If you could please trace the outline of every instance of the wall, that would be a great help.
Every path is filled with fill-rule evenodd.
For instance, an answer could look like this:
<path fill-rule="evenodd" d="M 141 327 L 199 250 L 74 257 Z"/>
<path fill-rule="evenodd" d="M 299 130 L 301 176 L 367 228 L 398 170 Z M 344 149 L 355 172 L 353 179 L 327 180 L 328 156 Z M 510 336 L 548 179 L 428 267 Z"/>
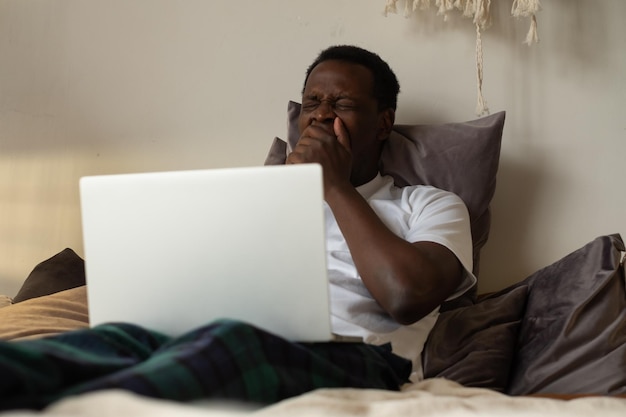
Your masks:
<path fill-rule="evenodd" d="M 254 1 L 78 0 L 44 1 L 0 0 L 0 293 L 13 295 L 34 265 L 68 246 L 82 254 L 77 184 L 79 176 L 100 173 L 254 165 L 262 163 L 272 137 L 285 135 L 286 101 L 298 98 L 305 69 L 320 49 L 335 43 L 355 43 L 380 53 L 396 71 L 402 86 L 397 121 L 401 123 L 458 121 L 476 118 L 475 35 L 470 21 L 453 16 L 446 22 L 432 12 L 405 18 L 400 15 L 381 16 L 385 0 Z M 624 180 L 626 81 L 625 27 L 626 1 L 545 0 L 538 18 L 541 43 L 531 47 L 522 44 L 529 22 L 510 18 L 510 1 L 492 2 L 494 24 L 484 35 L 484 93 L 491 111 L 506 110 L 507 114 L 491 238 L 483 254 L 480 291 L 499 289 L 554 261 L 602 233 L 626 232 Z"/>

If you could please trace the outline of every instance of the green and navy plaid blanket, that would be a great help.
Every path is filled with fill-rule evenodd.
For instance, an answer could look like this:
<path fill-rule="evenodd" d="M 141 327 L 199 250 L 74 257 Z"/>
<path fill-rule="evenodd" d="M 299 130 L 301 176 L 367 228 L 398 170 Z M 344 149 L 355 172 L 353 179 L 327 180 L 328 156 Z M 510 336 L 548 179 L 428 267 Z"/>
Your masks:
<path fill-rule="evenodd" d="M 293 343 L 254 327 L 237 321 L 220 320 L 177 338 L 171 338 L 135 325 L 119 323 L 108 324 L 37 340 L 0 342 L 0 410 L 23 408 L 40 409 L 63 397 L 101 389 L 114 388 L 126 389 L 145 396 L 183 401 L 211 398 L 235 399 L 268 404 L 321 387 L 353 387 L 397 390 L 409 378 L 410 362 L 392 354 L 388 346 L 379 347 L 358 343 Z"/>

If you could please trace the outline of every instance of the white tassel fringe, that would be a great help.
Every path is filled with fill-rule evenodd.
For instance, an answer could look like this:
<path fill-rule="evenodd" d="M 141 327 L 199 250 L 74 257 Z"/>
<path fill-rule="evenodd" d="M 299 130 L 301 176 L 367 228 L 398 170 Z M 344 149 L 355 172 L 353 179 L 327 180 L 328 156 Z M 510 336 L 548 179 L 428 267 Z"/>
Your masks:
<path fill-rule="evenodd" d="M 530 17 L 531 20 L 530 27 L 524 42 L 528 45 L 539 42 L 539 38 L 538 36 L 536 15 L 541 9 L 540 0 L 514 0 L 513 3 L 511 13 L 515 18 L 524 17 Z"/>
<path fill-rule="evenodd" d="M 466 18 L 472 18 L 476 29 L 476 58 L 477 80 L 477 103 L 476 112 L 479 116 L 489 112 L 486 101 L 483 96 L 482 90 L 483 78 L 483 56 L 481 30 L 488 28 L 491 22 L 490 10 L 491 0 L 435 0 L 434 4 L 437 9 L 437 14 L 443 16 L 444 21 L 447 21 L 449 13 L 456 9 Z M 540 0 L 513 0 L 511 12 L 512 16 L 530 18 L 530 27 L 524 42 L 529 45 L 539 42 L 536 14 L 541 10 Z M 431 0 L 405 0 L 404 14 L 406 18 L 416 10 L 425 10 L 430 8 Z M 387 17 L 388 13 L 397 13 L 397 6 L 398 0 L 387 0 L 383 14 Z"/>

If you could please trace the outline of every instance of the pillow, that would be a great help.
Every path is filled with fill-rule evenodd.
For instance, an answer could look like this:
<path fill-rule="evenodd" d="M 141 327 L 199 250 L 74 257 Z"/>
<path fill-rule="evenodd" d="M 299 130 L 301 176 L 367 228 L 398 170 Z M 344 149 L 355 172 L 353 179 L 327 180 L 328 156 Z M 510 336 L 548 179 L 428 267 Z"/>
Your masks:
<path fill-rule="evenodd" d="M 84 261 L 71 248 L 67 248 L 48 259 L 38 264 L 29 275 L 16 295 L 13 299 L 13 303 L 18 303 L 33 298 L 51 294 L 61 291 L 77 287 L 85 284 L 85 276 Z"/>
<path fill-rule="evenodd" d="M 620 236 L 616 234 L 600 237 L 549 266 L 531 275 L 523 283 L 529 287 L 529 294 L 525 316 L 520 329 L 517 353 L 508 393 L 514 395 L 543 394 L 590 394 L 613 395 L 626 393 L 626 295 L 623 256 L 624 244 Z"/>
<path fill-rule="evenodd" d="M 445 378 L 469 387 L 481 387 L 503 392 L 507 389 L 515 351 L 518 332 L 523 315 L 527 296 L 527 286 L 512 287 L 480 299 L 476 304 L 459 308 L 441 313 L 426 342 L 422 356 L 424 378 Z"/>
<path fill-rule="evenodd" d="M 17 340 L 43 337 L 88 327 L 89 325 L 86 286 L 80 286 L 68 290 L 60 291 L 50 295 L 40 296 L 9 306 L 0 309 L 0 340 Z"/>
<path fill-rule="evenodd" d="M 489 206 L 495 191 L 497 169 L 498 171 L 502 135 L 506 112 L 500 112 L 477 120 L 455 123 L 424 125 L 395 125 L 381 157 L 381 173 L 392 176 L 397 186 L 416 185 L 431 185 L 457 194 L 465 203 L 469 211 L 472 233 L 474 256 L 474 274 L 478 276 L 480 251 L 488 239 L 491 215 Z M 286 143 L 276 137 L 266 157 L 265 164 L 283 164 L 287 156 L 295 146 L 299 138 L 297 119 L 300 112 L 300 104 L 290 100 L 288 104 L 288 135 Z"/>

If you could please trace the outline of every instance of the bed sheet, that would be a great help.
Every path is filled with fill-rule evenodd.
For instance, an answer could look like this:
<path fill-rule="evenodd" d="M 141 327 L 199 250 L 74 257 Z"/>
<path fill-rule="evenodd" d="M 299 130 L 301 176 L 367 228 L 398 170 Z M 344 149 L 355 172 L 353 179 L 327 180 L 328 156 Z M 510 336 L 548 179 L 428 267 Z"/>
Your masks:
<path fill-rule="evenodd" d="M 474 416 L 525 417 L 548 416 L 555 417 L 601 415 L 607 417 L 626 415 L 626 399 L 602 396 L 584 397 L 568 400 L 534 397 L 512 397 L 484 388 L 467 388 L 446 379 L 436 378 L 417 383 L 400 392 L 366 389 L 321 389 L 262 408 L 243 404 L 206 401 L 191 403 L 181 403 L 144 397 L 122 390 L 106 390 L 63 399 L 40 412 L 32 411 L 15 411 L 0 413 L 2 417 L 53 416 L 67 416 L 104 417 L 126 415 L 152 417 L 171 416 L 184 417 L 243 416 L 266 417 L 297 417 L 326 415 L 339 417 L 348 416 L 464 417 Z"/>

